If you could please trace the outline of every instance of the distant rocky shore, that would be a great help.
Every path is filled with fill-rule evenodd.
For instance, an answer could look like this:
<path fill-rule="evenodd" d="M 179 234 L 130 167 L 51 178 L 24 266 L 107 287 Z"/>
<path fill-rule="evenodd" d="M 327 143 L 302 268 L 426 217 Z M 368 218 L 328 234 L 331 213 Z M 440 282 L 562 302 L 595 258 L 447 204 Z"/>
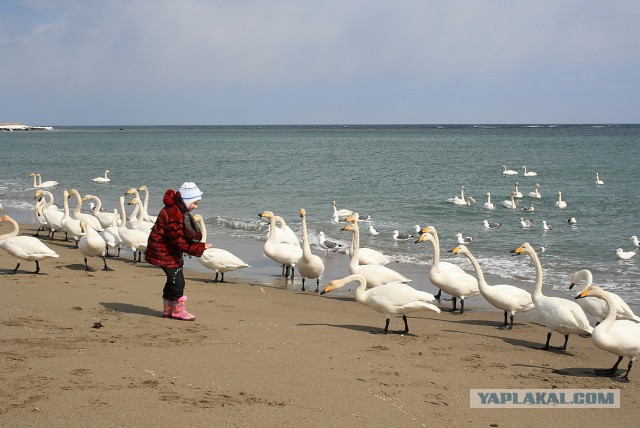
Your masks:
<path fill-rule="evenodd" d="M 52 131 L 54 127 L 50 126 L 36 126 L 26 125 L 19 123 L 0 123 L 0 131 Z"/>

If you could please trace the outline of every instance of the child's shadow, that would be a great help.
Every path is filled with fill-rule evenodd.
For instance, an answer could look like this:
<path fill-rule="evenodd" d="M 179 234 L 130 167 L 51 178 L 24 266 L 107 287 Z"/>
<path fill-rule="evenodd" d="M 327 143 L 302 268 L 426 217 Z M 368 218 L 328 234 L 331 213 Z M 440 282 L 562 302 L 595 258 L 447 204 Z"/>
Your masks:
<path fill-rule="evenodd" d="M 157 317 L 161 315 L 161 311 L 152 308 L 125 303 L 117 302 L 99 302 L 103 307 L 119 312 L 127 313 L 144 315 Z"/>

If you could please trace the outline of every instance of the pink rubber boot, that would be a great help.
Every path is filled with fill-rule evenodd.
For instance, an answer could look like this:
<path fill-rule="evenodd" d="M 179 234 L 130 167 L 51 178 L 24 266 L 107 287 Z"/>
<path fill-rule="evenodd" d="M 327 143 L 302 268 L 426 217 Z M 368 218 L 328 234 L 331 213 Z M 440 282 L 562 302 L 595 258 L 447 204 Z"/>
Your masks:
<path fill-rule="evenodd" d="M 167 299 L 163 299 L 163 310 L 162 317 L 164 318 L 168 318 L 172 317 L 173 309 L 173 302 Z"/>
<path fill-rule="evenodd" d="M 186 295 L 172 302 L 174 304 L 171 318 L 175 319 L 187 321 L 195 321 L 195 316 L 190 313 L 186 310 L 185 306 L 187 299 Z"/>

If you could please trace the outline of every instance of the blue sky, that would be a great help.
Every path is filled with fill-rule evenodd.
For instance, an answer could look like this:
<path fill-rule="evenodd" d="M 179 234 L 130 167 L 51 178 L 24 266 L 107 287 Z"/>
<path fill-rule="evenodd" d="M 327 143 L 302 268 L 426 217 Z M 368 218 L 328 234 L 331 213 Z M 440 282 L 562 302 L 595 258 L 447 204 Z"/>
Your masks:
<path fill-rule="evenodd" d="M 313 1 L 301 0 L 102 0 L 5 0 L 0 3 L 0 122 L 20 122 L 32 125 L 231 124 L 427 123 L 640 123 L 640 3 L 633 1 L 552 0 L 420 0 Z"/>

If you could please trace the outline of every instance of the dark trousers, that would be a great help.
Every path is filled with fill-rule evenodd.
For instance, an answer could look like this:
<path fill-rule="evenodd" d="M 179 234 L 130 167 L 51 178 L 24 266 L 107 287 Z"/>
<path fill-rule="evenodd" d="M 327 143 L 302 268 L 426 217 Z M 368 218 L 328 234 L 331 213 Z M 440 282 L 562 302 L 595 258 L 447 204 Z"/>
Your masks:
<path fill-rule="evenodd" d="M 173 301 L 178 299 L 182 297 L 184 292 L 185 282 L 183 272 L 183 267 L 181 266 L 176 268 L 170 268 L 162 267 L 163 270 L 167 278 L 163 291 L 163 299 L 167 299 Z"/>

